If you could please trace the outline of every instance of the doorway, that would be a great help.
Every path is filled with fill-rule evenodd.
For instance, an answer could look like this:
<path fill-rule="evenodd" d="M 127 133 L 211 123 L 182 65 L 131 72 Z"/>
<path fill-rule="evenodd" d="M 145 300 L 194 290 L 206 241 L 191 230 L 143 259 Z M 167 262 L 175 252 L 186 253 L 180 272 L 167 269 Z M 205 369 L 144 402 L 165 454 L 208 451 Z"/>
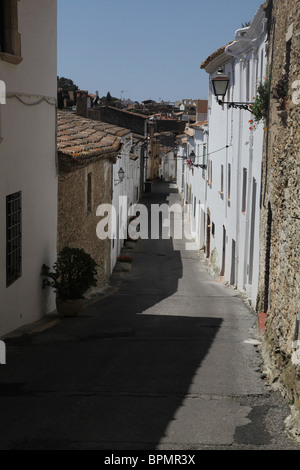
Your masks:
<path fill-rule="evenodd" d="M 223 226 L 223 239 L 222 256 L 222 266 L 220 274 L 220 276 L 224 276 L 225 271 L 225 267 L 226 251 L 226 229 L 224 225 Z"/>
<path fill-rule="evenodd" d="M 210 256 L 210 232 L 211 226 L 210 211 L 211 210 L 207 209 L 207 217 L 206 234 L 206 258 L 209 258 Z"/>
<path fill-rule="evenodd" d="M 232 239 L 232 244 L 231 261 L 231 270 L 230 281 L 230 285 L 234 285 L 235 283 L 235 257 L 236 245 L 235 240 Z"/>

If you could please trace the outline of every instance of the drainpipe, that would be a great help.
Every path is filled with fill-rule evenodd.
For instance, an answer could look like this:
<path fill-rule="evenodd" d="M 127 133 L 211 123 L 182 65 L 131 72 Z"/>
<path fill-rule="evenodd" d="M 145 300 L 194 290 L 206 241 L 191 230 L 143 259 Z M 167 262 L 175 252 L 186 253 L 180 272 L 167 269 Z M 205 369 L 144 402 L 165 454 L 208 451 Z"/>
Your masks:
<path fill-rule="evenodd" d="M 243 110 L 239 109 L 239 119 L 238 140 L 238 144 L 237 167 L 237 194 L 236 217 L 236 277 L 235 282 L 236 280 L 236 286 L 238 286 L 239 274 L 239 251 L 240 229 L 240 200 L 241 190 L 240 186 L 241 176 L 241 154 L 242 140 L 243 118 Z M 242 90 L 240 85 L 239 94 L 239 101 L 242 101 Z M 241 70 L 241 62 L 239 65 Z"/>

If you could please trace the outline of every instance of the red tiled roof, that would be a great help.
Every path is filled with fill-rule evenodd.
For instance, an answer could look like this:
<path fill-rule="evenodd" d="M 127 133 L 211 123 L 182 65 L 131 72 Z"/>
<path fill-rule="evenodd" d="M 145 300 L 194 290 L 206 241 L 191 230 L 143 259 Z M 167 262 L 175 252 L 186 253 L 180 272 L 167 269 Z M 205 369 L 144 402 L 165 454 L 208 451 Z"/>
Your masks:
<path fill-rule="evenodd" d="M 224 46 L 220 48 L 214 52 L 203 61 L 200 67 L 202 69 L 203 69 L 214 59 L 223 53 L 226 47 L 234 41 L 230 41 L 229 43 Z"/>
<path fill-rule="evenodd" d="M 70 156 L 74 160 L 78 159 L 102 156 L 110 156 L 117 153 L 121 147 L 121 138 L 131 132 L 129 130 L 113 125 L 81 117 L 73 113 L 58 111 L 57 118 L 57 147 L 59 155 Z"/>

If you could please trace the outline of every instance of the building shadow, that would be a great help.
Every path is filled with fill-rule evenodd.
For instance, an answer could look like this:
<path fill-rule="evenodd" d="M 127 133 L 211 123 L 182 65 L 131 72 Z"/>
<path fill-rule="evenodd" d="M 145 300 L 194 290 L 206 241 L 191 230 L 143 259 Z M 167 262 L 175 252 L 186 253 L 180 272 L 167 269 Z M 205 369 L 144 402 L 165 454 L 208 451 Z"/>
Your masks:
<path fill-rule="evenodd" d="M 64 320 L 49 330 L 19 342 L 8 344 L 8 363 L 0 380 L 1 423 L 5 431 L 0 438 L 0 448 L 14 450 L 70 450 L 74 449 L 155 450 L 164 439 L 169 439 L 168 429 L 191 392 L 194 377 L 207 354 L 222 323 L 222 319 L 204 316 L 200 317 L 197 309 L 186 314 L 185 301 L 177 296 L 178 282 L 184 275 L 180 251 L 174 250 L 172 239 L 138 240 L 132 253 L 134 263 L 131 271 L 120 276 L 112 294 L 104 297 L 88 307 L 80 318 Z M 157 191 L 147 196 L 148 200 L 163 203 L 168 195 L 168 183 L 160 182 L 157 186 Z"/>

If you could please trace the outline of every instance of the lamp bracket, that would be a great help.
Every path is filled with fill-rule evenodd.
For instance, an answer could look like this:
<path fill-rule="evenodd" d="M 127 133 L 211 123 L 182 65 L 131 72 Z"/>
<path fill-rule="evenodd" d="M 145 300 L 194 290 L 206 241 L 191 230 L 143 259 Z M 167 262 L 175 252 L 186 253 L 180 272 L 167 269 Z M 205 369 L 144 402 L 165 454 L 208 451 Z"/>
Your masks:
<path fill-rule="evenodd" d="M 205 164 L 193 164 L 193 166 L 198 168 L 198 167 L 202 169 L 207 169 L 207 165 Z"/>
<path fill-rule="evenodd" d="M 234 108 L 247 110 L 252 113 L 251 108 L 252 107 L 250 107 L 252 103 L 242 102 L 225 102 L 221 100 L 218 99 L 218 104 L 221 105 L 221 106 L 226 104 L 229 108 Z"/>

